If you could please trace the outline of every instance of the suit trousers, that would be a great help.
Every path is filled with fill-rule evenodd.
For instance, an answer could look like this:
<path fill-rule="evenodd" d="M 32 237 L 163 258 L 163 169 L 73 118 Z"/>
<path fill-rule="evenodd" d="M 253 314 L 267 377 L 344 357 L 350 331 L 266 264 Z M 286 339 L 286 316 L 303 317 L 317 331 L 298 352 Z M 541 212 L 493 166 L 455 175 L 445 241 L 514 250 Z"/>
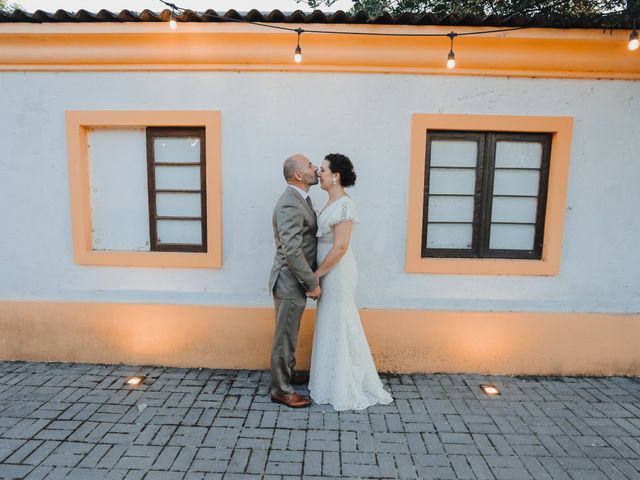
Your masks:
<path fill-rule="evenodd" d="M 290 381 L 295 365 L 295 353 L 301 319 L 307 302 L 306 298 L 285 299 L 278 297 L 274 294 L 276 324 L 271 357 L 271 369 L 272 375 L 271 394 L 281 396 L 295 392 Z"/>

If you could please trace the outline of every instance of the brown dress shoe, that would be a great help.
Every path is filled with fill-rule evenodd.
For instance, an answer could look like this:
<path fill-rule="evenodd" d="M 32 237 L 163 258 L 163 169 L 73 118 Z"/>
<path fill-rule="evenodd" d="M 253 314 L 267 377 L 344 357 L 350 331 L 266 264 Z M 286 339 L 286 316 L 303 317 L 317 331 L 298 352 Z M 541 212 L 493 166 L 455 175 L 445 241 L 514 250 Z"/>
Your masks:
<path fill-rule="evenodd" d="M 309 375 L 305 373 L 296 373 L 291 376 L 290 383 L 292 385 L 303 385 L 308 384 L 309 380 Z"/>
<path fill-rule="evenodd" d="M 280 403 L 292 408 L 301 408 L 309 406 L 311 402 L 310 398 L 308 397 L 301 396 L 294 392 L 290 394 L 281 396 L 271 394 L 271 401 L 275 403 Z"/>

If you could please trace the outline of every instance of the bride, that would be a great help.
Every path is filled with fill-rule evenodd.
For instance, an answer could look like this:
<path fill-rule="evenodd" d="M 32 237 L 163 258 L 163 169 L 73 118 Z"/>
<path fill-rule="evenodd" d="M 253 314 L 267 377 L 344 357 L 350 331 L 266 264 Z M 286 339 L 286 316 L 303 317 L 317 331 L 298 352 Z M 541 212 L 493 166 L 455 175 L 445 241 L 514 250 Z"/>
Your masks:
<path fill-rule="evenodd" d="M 345 193 L 344 188 L 355 184 L 356 176 L 352 163 L 346 156 L 339 154 L 328 154 L 323 161 L 319 176 L 321 188 L 329 194 L 327 205 L 318 216 L 318 231 L 317 260 L 319 266 L 315 273 L 320 279 L 322 293 L 318 301 L 312 353 L 309 387 L 311 398 L 318 404 L 331 404 L 336 410 L 363 409 L 375 404 L 388 404 L 394 400 L 384 388 L 378 376 L 360 320 L 355 301 L 357 278 L 357 268 L 350 244 L 353 225 L 357 220 L 354 201 Z"/>

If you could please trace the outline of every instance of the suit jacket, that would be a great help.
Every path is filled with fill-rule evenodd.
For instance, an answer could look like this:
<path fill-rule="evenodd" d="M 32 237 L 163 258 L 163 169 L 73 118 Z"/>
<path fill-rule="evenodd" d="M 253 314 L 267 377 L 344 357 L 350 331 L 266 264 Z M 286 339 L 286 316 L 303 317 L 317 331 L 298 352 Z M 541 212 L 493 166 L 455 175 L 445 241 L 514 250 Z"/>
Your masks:
<path fill-rule="evenodd" d="M 317 229 L 316 214 L 307 202 L 295 189 L 288 187 L 277 202 L 273 212 L 272 222 L 276 249 L 274 260 L 269 279 L 269 290 L 279 297 L 287 299 L 306 298 L 306 293 L 316 288 L 319 282 L 313 272 L 316 267 L 316 235 Z"/>

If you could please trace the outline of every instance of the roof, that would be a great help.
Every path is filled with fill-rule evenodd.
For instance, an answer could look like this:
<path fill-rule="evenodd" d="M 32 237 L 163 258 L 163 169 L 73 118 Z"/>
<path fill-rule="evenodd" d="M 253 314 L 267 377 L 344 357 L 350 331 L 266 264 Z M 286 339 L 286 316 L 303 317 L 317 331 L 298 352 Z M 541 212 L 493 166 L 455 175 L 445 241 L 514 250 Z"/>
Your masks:
<path fill-rule="evenodd" d="M 550 18 L 542 16 L 530 16 L 514 15 L 509 16 L 489 15 L 485 16 L 471 15 L 458 16 L 454 15 L 437 16 L 431 13 L 418 14 L 414 13 L 403 13 L 396 16 L 386 12 L 372 19 L 363 11 L 354 14 L 346 13 L 340 10 L 334 13 L 327 13 L 317 10 L 308 14 L 299 10 L 292 12 L 283 12 L 276 10 L 269 12 L 261 12 L 255 9 L 248 12 L 239 12 L 233 9 L 223 13 L 209 9 L 204 12 L 185 11 L 176 17 L 179 22 L 235 22 L 239 21 L 273 23 L 318 24 L 370 24 L 393 25 L 508 27 L 576 28 L 581 29 L 597 28 L 608 29 L 632 28 L 631 19 L 613 22 L 611 18 L 601 16 L 595 17 L 564 17 Z M 118 13 L 104 10 L 94 13 L 82 9 L 75 13 L 61 10 L 52 13 L 38 10 L 33 13 L 16 10 L 12 14 L 0 12 L 0 23 L 109 23 L 122 22 L 126 23 L 139 22 L 151 23 L 168 21 L 171 13 L 169 9 L 156 13 L 147 9 L 139 12 L 124 9 Z"/>

